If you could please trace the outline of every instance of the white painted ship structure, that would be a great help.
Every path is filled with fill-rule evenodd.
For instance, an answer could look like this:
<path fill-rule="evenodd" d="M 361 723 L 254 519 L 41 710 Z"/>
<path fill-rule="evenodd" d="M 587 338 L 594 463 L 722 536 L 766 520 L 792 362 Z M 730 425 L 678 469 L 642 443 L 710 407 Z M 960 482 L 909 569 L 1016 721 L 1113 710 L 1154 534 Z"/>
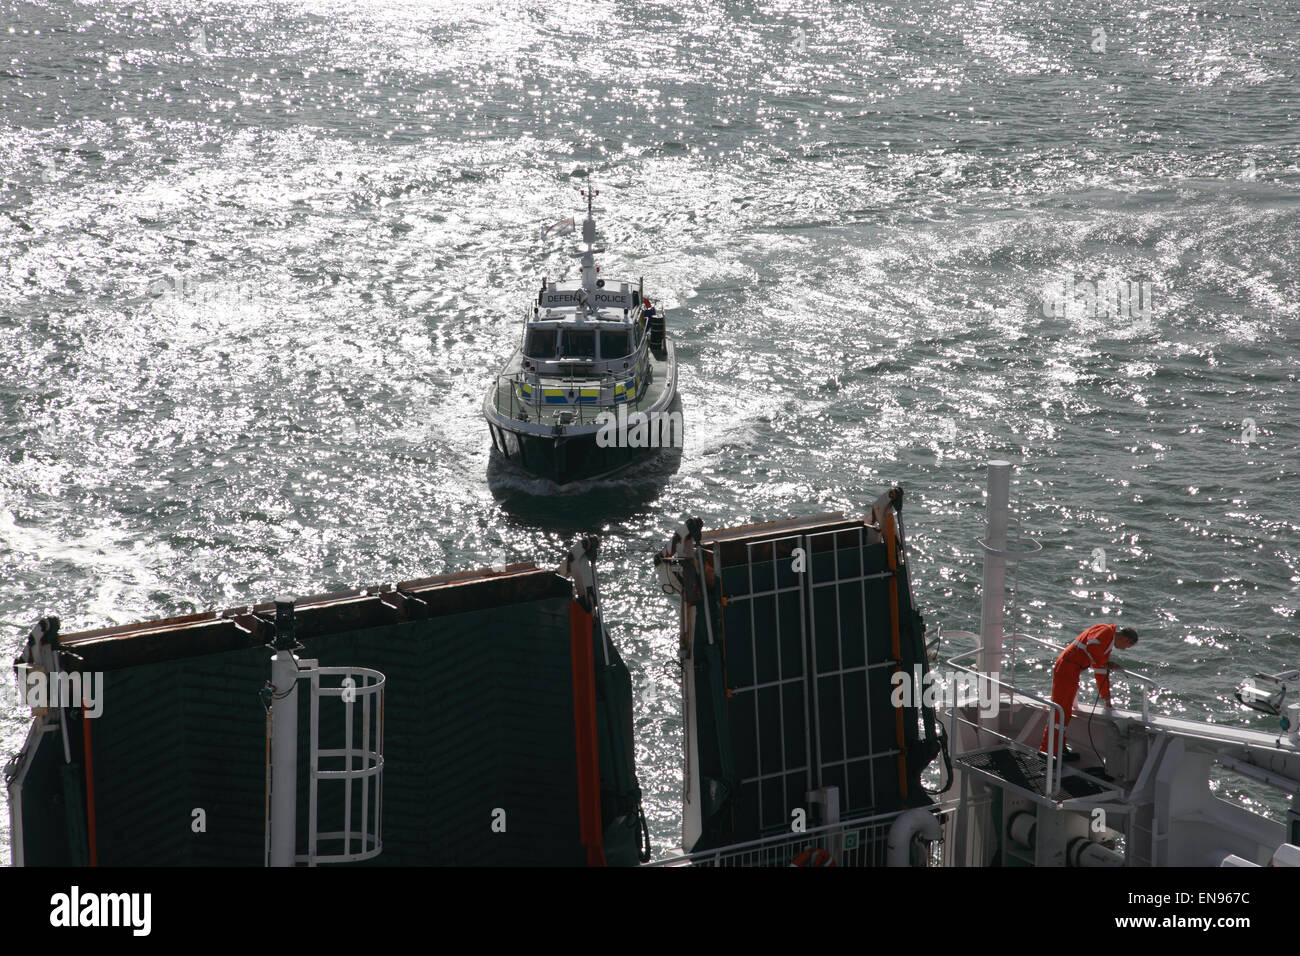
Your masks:
<path fill-rule="evenodd" d="M 903 725 L 867 736 L 855 752 L 851 719 L 825 704 L 829 695 L 848 702 L 858 671 L 870 682 L 910 668 L 898 652 L 897 593 L 893 594 L 895 650 L 876 660 L 819 662 L 830 624 L 826 615 L 856 612 L 857 586 L 893 585 L 894 557 L 883 571 L 869 574 L 866 559 L 843 568 L 845 556 L 887 543 L 904 567 L 900 488 L 880 498 L 865 523 L 829 516 L 706 534 L 683 527 L 657 561 L 665 592 L 682 593 L 684 759 L 683 842 L 684 852 L 663 865 L 825 865 L 1111 867 L 1300 867 L 1300 671 L 1248 677 L 1239 701 L 1278 720 L 1274 732 L 1155 713 L 1156 681 L 1131 669 L 1111 667 L 1116 706 L 1110 709 L 1078 702 L 1066 730 L 1067 747 L 1081 755 L 1073 764 L 1039 748 L 1049 722 L 1058 729 L 1065 715 L 1048 695 L 1052 663 L 1063 647 L 1015 630 L 1007 610 L 1007 576 L 1023 559 L 1044 557 L 1041 545 L 1007 530 L 1018 523 L 1008 509 L 1012 464 L 992 460 L 989 467 L 980 631 L 944 631 L 926 641 L 928 664 L 937 667 L 943 689 L 930 732 L 944 757 L 948 786 L 922 795 L 905 787 Z M 794 609 L 775 633 L 803 619 L 804 658 L 791 651 L 766 677 L 750 667 L 749 641 L 784 598 Z M 770 804 L 756 821 L 768 831 L 744 841 L 709 840 L 710 812 L 730 799 L 729 788 L 749 803 Z M 1283 823 L 1217 796 L 1210 780 L 1226 774 L 1290 797 Z M 897 759 L 904 800 L 887 812 L 842 813 L 841 808 L 876 801 L 894 785 L 891 768 Z M 724 705 L 710 703 L 708 656 L 721 643 L 727 668 Z M 786 560 L 797 548 L 810 563 L 820 550 L 835 557 L 791 577 Z M 719 765 L 716 724 L 745 722 Z M 908 711 L 907 747 L 925 747 L 924 713 Z M 855 782 L 843 771 L 858 757 L 869 772 L 875 798 L 865 798 L 866 771 Z M 870 598 L 863 596 L 863 612 L 871 630 Z M 761 659 L 762 645 L 755 640 L 751 659 Z M 861 545 L 843 544 L 856 533 Z"/>

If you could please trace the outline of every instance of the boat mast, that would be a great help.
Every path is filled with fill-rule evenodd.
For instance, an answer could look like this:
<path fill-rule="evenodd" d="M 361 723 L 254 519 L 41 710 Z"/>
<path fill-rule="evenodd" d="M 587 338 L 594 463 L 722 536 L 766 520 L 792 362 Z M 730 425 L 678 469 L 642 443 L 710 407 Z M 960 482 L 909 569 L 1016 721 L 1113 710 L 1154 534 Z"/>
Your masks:
<path fill-rule="evenodd" d="M 594 219 L 593 196 L 599 192 L 591 188 L 589 177 L 586 188 L 581 192 L 587 198 L 587 216 L 583 223 L 582 240 L 586 247 L 581 253 L 581 288 L 586 293 L 585 300 L 589 311 L 593 308 L 593 295 L 597 289 L 597 268 L 594 262 L 594 253 L 599 250 L 595 249 L 596 235 L 596 227 Z"/>

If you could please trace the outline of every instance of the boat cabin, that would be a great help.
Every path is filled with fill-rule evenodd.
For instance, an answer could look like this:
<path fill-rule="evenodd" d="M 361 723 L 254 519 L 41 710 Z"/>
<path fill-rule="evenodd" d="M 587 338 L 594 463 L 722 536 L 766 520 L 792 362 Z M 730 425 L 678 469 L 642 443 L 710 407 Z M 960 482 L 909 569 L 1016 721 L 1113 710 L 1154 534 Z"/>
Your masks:
<path fill-rule="evenodd" d="M 593 291 L 584 290 L 578 281 L 544 284 L 525 328 L 522 356 L 523 368 L 541 375 L 586 378 L 621 374 L 638 366 L 647 343 L 647 323 L 639 292 L 623 282 L 618 289 L 597 288 Z"/>

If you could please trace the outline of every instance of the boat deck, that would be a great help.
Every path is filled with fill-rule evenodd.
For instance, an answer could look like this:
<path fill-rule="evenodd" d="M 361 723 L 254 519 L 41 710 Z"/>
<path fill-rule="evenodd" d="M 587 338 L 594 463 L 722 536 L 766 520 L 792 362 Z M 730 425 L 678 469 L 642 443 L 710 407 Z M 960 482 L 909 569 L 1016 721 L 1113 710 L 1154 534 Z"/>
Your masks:
<path fill-rule="evenodd" d="M 548 428 L 561 425 L 569 428 L 598 425 L 604 412 L 616 414 L 619 407 L 626 408 L 628 414 L 665 410 L 675 392 L 675 359 L 672 345 L 669 341 L 663 349 L 649 351 L 648 358 L 650 370 L 649 380 L 635 399 L 609 404 L 600 404 L 596 401 L 555 404 L 536 404 L 522 400 L 515 389 L 515 377 L 521 370 L 521 354 L 516 352 L 497 381 L 491 401 L 497 412 L 513 421 L 524 422 Z M 600 387 L 600 380 L 588 378 L 565 378 L 542 376 L 540 383 L 542 388 L 562 388 L 567 393 Z"/>
<path fill-rule="evenodd" d="M 998 748 L 966 753 L 953 760 L 978 776 L 988 778 L 1021 791 L 1037 800 L 1043 800 L 1047 771 L 1047 755 L 1008 748 Z M 1112 794 L 1116 790 L 1116 786 L 1085 771 L 1067 767 L 1062 772 L 1060 782 L 1060 796 L 1065 799 L 1078 798 L 1094 798 Z"/>

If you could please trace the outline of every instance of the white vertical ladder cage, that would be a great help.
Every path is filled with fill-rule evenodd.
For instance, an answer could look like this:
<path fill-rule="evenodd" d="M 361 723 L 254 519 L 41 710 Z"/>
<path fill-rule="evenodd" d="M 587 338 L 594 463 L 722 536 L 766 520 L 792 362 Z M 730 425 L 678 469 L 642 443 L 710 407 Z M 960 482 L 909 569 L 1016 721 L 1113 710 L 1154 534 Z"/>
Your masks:
<path fill-rule="evenodd" d="M 310 719 L 307 834 L 306 853 L 294 853 L 294 863 L 309 865 L 357 862 L 377 857 L 382 851 L 383 736 L 385 676 L 377 670 L 356 666 L 320 667 L 317 660 L 299 660 L 298 679 L 310 681 Z M 334 712 L 341 716 L 342 747 L 321 748 L 321 698 L 339 701 L 342 707 Z M 318 820 L 322 787 L 341 787 L 341 829 L 321 831 Z M 271 803 L 268 799 L 267 862 L 271 863 Z M 296 829 L 296 820 L 286 820 L 289 826 Z M 268 782 L 271 768 L 268 760 Z"/>

